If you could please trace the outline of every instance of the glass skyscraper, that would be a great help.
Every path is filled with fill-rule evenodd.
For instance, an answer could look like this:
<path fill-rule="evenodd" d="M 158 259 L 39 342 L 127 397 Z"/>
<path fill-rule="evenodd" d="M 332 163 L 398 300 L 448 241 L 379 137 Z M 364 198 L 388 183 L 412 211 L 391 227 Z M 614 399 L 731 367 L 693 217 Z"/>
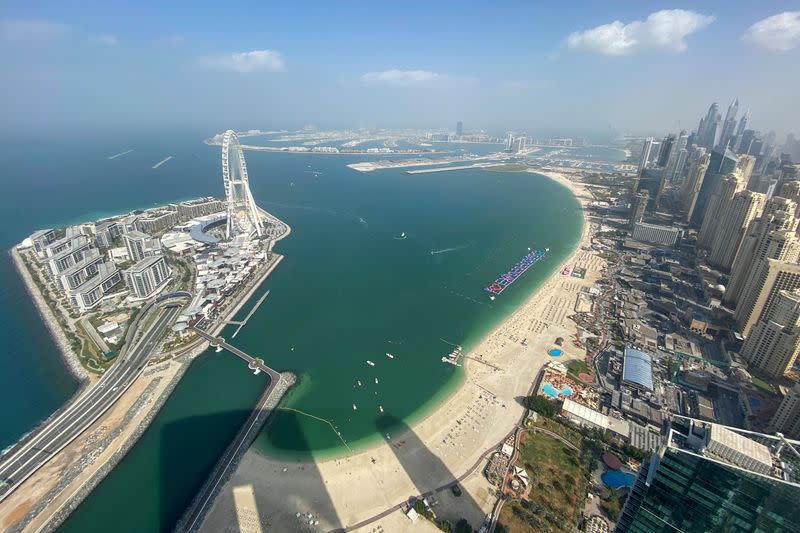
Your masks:
<path fill-rule="evenodd" d="M 661 455 L 655 454 L 649 463 L 643 465 L 617 525 L 615 533 L 800 533 L 800 489 L 798 485 L 759 475 L 693 454 L 666 447 Z"/>

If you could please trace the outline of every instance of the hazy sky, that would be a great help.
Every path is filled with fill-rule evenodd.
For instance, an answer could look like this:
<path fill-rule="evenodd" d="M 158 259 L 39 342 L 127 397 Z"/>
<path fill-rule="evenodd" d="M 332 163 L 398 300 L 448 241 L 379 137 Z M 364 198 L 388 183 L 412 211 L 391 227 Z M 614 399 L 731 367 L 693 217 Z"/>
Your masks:
<path fill-rule="evenodd" d="M 751 107 L 751 125 L 757 129 L 800 132 L 800 2 L 736 0 L 696 3 L 571 1 L 567 2 L 352 2 L 207 2 L 28 2 L 4 1 L 0 7 L 1 129 L 90 128 L 94 129 L 199 127 L 211 129 L 295 127 L 310 123 L 322 126 L 452 127 L 461 119 L 466 129 L 554 131 L 624 129 L 651 132 L 694 127 L 713 100 L 723 109 L 738 95 L 743 110 Z"/>

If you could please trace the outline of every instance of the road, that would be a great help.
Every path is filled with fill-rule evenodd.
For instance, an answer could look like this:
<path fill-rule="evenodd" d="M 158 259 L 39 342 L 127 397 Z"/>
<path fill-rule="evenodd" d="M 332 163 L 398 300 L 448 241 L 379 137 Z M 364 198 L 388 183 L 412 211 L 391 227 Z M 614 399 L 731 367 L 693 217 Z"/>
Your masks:
<path fill-rule="evenodd" d="M 137 344 L 123 354 L 93 387 L 89 389 L 50 422 L 40 428 L 28 439 L 0 459 L 0 501 L 2 501 L 22 483 L 83 432 L 114 404 L 139 376 L 152 351 L 156 346 L 164 331 L 180 310 L 178 306 L 158 311 L 159 315 Z"/>

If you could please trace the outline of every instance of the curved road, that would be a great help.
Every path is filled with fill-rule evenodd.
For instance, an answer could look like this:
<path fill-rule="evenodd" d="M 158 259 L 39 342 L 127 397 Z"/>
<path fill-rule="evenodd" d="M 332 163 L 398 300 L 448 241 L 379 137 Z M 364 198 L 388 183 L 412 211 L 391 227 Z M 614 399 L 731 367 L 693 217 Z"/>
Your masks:
<path fill-rule="evenodd" d="M 56 417 L 38 430 L 33 436 L 0 459 L 0 502 L 10 494 L 23 482 L 83 432 L 114 404 L 139 376 L 152 351 L 156 346 L 165 329 L 180 310 L 178 306 L 161 310 L 158 317 L 133 348 L 122 355 L 93 387 L 88 390 Z"/>

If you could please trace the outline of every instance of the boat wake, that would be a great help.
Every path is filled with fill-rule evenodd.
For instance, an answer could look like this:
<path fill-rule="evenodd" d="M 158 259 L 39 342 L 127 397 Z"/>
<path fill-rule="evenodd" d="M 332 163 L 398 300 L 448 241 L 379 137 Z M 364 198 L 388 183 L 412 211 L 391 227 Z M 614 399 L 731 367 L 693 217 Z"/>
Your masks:
<path fill-rule="evenodd" d="M 471 246 L 471 244 L 463 244 L 465 245 L 461 245 L 453 247 L 445 248 L 443 249 L 430 251 L 430 255 L 435 255 L 452 252 L 452 251 L 456 251 L 467 248 Z"/>

